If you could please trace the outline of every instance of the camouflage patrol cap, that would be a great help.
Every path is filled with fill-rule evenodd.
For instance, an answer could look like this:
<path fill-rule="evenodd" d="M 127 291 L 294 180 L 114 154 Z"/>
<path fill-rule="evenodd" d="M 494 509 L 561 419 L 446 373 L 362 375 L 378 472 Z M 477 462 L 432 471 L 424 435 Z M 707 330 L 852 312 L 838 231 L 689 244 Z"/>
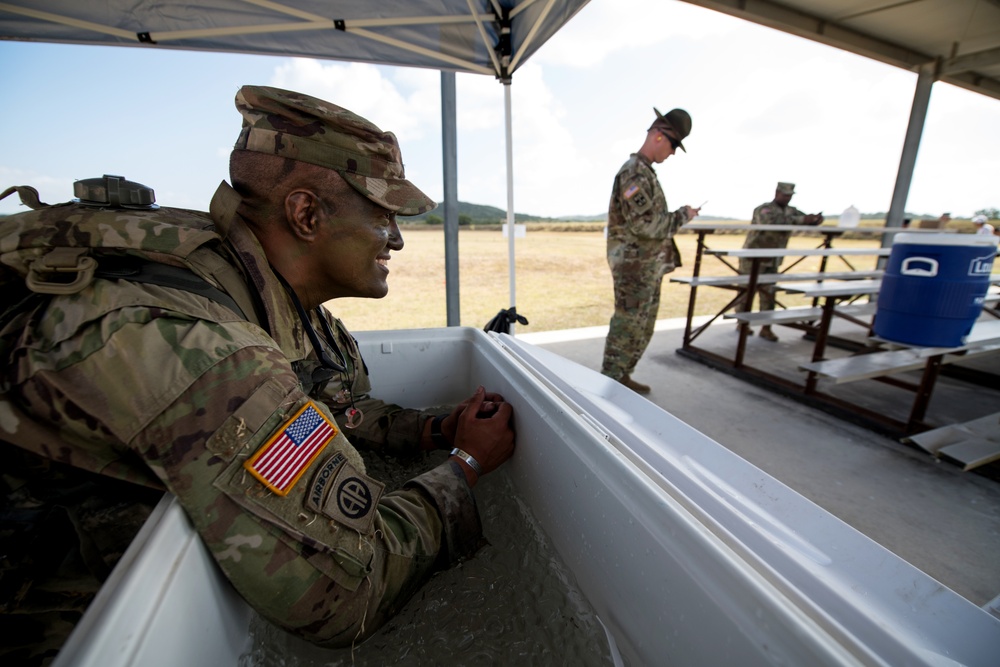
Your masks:
<path fill-rule="evenodd" d="M 243 126 L 234 148 L 285 157 L 335 170 L 357 191 L 380 206 L 401 215 L 416 215 L 433 209 L 437 204 L 405 178 L 398 142 L 392 132 L 384 132 L 370 122 L 346 109 L 311 96 L 271 87 L 249 85 L 241 87 L 236 96 L 236 107 L 243 117 Z"/>
<path fill-rule="evenodd" d="M 690 115 L 683 109 L 676 108 L 665 114 L 661 114 L 654 106 L 654 111 L 657 117 L 649 129 L 667 129 L 671 130 L 678 141 L 679 147 L 686 152 L 686 148 L 682 145 L 682 140 L 690 134 L 692 123 Z"/>
<path fill-rule="evenodd" d="M 793 195 L 795 186 L 793 183 L 782 182 L 778 182 L 776 187 L 776 191 L 782 194 L 789 195 Z"/>

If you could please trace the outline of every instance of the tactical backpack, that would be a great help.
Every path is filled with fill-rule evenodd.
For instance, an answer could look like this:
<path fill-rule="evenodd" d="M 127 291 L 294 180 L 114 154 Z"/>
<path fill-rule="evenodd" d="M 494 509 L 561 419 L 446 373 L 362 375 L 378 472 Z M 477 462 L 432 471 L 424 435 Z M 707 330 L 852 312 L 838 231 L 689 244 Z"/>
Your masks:
<path fill-rule="evenodd" d="M 27 300 L 42 295 L 71 294 L 85 289 L 96 277 L 156 284 L 202 294 L 259 324 L 252 297 L 237 269 L 218 252 L 223 239 L 209 213 L 157 206 L 152 188 L 110 174 L 101 177 L 74 182 L 74 201 L 53 205 L 40 202 L 38 192 L 30 186 L 14 186 L 0 193 L 0 200 L 15 192 L 32 211 L 0 218 L 0 292 L 6 296 L 0 326 Z"/>

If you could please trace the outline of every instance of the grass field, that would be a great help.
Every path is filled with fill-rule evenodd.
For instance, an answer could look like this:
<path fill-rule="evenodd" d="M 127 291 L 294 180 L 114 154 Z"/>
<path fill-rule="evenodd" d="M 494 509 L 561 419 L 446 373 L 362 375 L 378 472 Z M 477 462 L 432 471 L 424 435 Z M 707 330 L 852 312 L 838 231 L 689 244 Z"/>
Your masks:
<path fill-rule="evenodd" d="M 515 240 L 517 311 L 529 319 L 529 325 L 517 327 L 519 331 L 540 331 L 606 325 L 613 311 L 612 279 L 605 257 L 605 240 L 599 225 L 592 231 L 554 231 L 529 227 L 526 237 Z M 440 228 L 403 228 L 405 248 L 390 259 L 389 294 L 383 299 L 337 299 L 325 305 L 354 331 L 446 326 L 447 322 L 444 270 L 444 234 Z M 509 307 L 508 242 L 498 230 L 461 230 L 459 234 L 460 312 L 462 325 L 482 328 L 500 309 Z M 669 277 L 691 275 L 697 238 L 693 233 L 676 236 L 685 266 L 664 278 L 659 319 L 686 316 L 689 287 L 670 282 Z M 714 313 L 733 296 L 732 291 L 702 287 L 698 292 L 698 314 Z M 745 237 L 740 234 L 707 236 L 711 248 L 739 248 Z M 705 257 L 701 275 L 732 275 L 732 271 L 714 257 Z M 879 239 L 838 239 L 834 247 L 878 247 Z M 818 247 L 818 236 L 792 236 L 789 247 Z M 875 257 L 850 258 L 854 267 L 860 270 L 874 269 Z M 819 258 L 809 258 L 794 269 L 798 271 L 817 271 Z M 832 258 L 827 267 L 829 271 L 848 270 L 839 258 Z M 782 300 L 789 306 L 804 302 L 794 298 Z"/>

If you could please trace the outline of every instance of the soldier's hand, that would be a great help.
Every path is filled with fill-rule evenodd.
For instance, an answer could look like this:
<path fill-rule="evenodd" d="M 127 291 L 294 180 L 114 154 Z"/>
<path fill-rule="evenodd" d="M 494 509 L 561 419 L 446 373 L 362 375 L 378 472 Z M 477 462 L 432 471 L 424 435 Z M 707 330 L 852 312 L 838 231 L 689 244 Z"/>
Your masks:
<path fill-rule="evenodd" d="M 441 422 L 441 430 L 446 439 L 454 446 L 458 425 L 459 417 L 475 397 L 475 394 L 464 401 L 458 404 L 446 418 Z M 502 395 L 498 393 L 486 391 L 485 393 L 480 411 L 483 416 L 489 416 L 495 412 L 499 404 L 504 403 L 504 399 Z"/>
<path fill-rule="evenodd" d="M 512 427 L 513 407 L 504 401 L 487 400 L 487 392 L 481 386 L 470 399 L 463 403 L 464 407 L 458 417 L 455 441 L 455 446 L 472 456 L 482 468 L 482 473 L 486 474 L 494 470 L 511 457 L 514 449 L 514 432 Z M 453 458 L 461 463 L 471 486 L 478 480 L 478 475 L 462 459 Z"/>

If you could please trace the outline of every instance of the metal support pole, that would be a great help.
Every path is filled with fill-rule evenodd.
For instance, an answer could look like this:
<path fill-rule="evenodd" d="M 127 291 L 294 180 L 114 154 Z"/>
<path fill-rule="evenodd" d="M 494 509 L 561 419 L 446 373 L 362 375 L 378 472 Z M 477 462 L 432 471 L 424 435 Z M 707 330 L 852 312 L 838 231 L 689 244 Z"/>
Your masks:
<path fill-rule="evenodd" d="M 457 107 L 456 82 L 455 73 L 441 71 L 441 82 L 443 188 L 446 298 L 447 326 L 460 326 L 460 292 L 458 243 L 457 150 Z"/>
<path fill-rule="evenodd" d="M 513 159 L 512 136 L 512 115 L 511 86 L 510 81 L 503 82 L 504 87 L 506 142 L 507 195 L 507 224 L 508 242 L 510 307 L 516 307 L 515 253 L 515 219 L 513 195 Z M 513 335 L 515 326 L 512 322 L 510 331 Z"/>
<path fill-rule="evenodd" d="M 937 76 L 937 63 L 933 61 L 921 66 L 918 71 L 918 77 L 895 186 L 886 222 L 886 227 L 901 227 L 908 195 L 928 107 L 932 86 Z M 892 243 L 891 235 L 885 234 L 882 240 L 882 247 L 889 247 Z"/>

